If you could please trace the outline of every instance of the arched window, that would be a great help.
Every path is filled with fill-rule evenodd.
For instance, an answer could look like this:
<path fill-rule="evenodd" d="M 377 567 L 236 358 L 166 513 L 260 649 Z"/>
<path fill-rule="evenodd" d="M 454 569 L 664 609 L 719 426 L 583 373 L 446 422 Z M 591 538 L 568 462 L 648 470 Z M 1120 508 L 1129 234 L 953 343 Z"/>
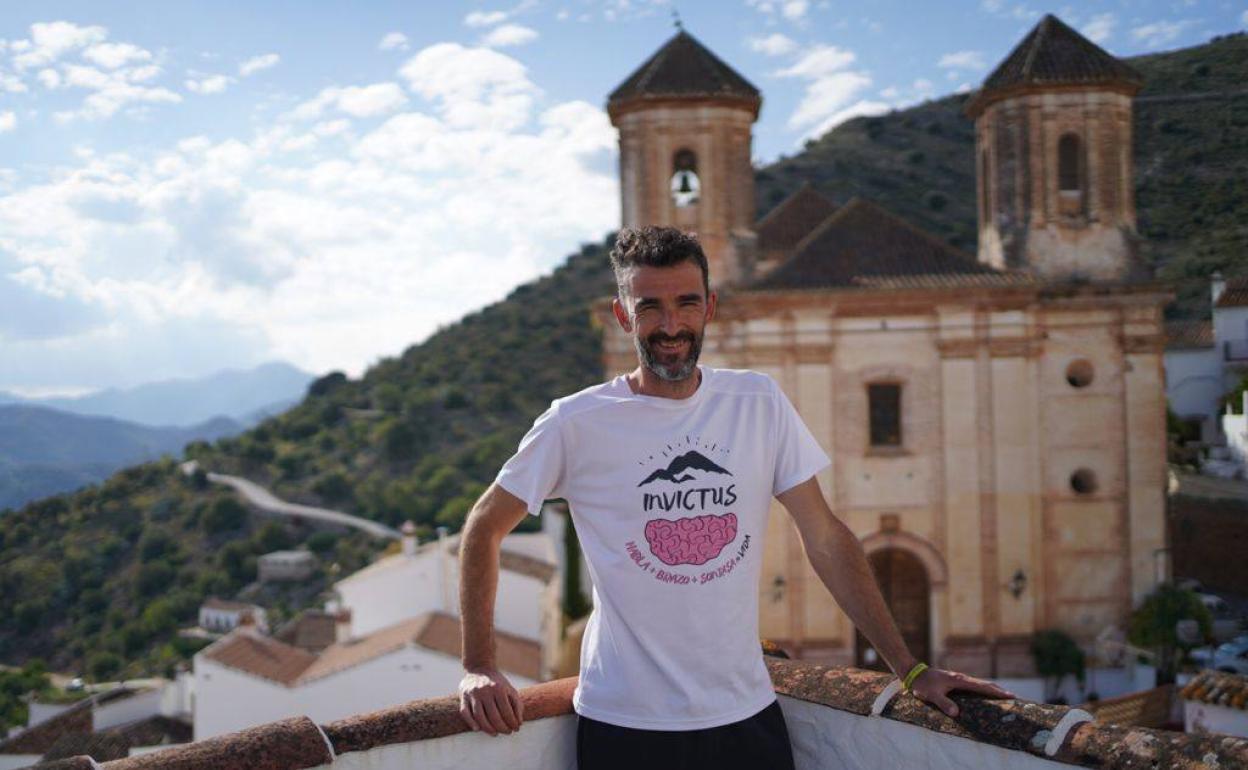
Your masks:
<path fill-rule="evenodd" d="M 670 189 L 673 200 L 678 207 L 688 206 L 697 202 L 700 196 L 700 182 L 697 175 L 697 162 L 696 155 L 689 149 L 680 149 L 675 154 L 673 160 L 673 173 L 670 183 Z"/>
<path fill-rule="evenodd" d="M 1082 147 L 1079 137 L 1071 132 L 1061 136 L 1058 143 L 1058 179 L 1060 192 L 1082 192 L 1084 188 L 1083 179 L 1083 166 Z"/>

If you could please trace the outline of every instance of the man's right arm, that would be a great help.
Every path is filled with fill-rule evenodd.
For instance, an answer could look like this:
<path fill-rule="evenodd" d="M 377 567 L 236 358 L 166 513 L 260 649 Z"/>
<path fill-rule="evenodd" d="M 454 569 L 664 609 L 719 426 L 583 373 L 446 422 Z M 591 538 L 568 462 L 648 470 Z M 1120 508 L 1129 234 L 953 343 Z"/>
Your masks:
<path fill-rule="evenodd" d="M 466 673 L 460 685 L 460 713 L 471 728 L 493 735 L 500 733 L 508 734 L 518 729 L 523 719 L 522 706 L 518 693 L 497 667 L 494 649 L 493 619 L 499 572 L 499 557 L 502 540 L 527 514 L 526 503 L 495 483 L 488 488 L 469 513 L 461 535 L 460 564 L 460 597 L 463 663 Z"/>

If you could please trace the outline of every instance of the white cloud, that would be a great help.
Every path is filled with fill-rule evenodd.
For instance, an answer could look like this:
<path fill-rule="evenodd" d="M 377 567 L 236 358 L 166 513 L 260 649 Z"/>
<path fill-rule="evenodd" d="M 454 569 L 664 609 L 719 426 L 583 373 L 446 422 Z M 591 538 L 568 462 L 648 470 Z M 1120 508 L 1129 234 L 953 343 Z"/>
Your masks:
<path fill-rule="evenodd" d="M 1241 16 L 1241 22 L 1244 26 L 1248 26 L 1248 10 L 1245 10 Z"/>
<path fill-rule="evenodd" d="M 152 59 L 152 53 L 133 44 L 125 43 L 110 43 L 106 42 L 94 45 L 86 49 L 83 54 L 84 58 L 107 69 L 116 69 L 131 62 L 148 61 Z"/>
<path fill-rule="evenodd" d="M 271 68 L 277 65 L 280 61 L 280 56 L 276 53 L 270 53 L 252 57 L 246 60 L 239 65 L 239 75 L 243 77 L 247 77 L 257 72 Z"/>
<path fill-rule="evenodd" d="M 187 89 L 195 93 L 202 94 L 215 94 L 224 92 L 232 81 L 232 78 L 219 74 L 214 74 L 210 75 L 205 75 L 196 79 L 189 79 L 184 82 Z"/>
<path fill-rule="evenodd" d="M 26 85 L 18 76 L 8 73 L 0 73 L 0 93 L 23 93 L 29 90 Z"/>
<path fill-rule="evenodd" d="M 984 69 L 986 65 L 983 52 L 974 50 L 964 50 L 942 55 L 937 64 L 941 69 L 961 70 L 965 69 L 976 70 Z"/>
<path fill-rule="evenodd" d="M 811 49 L 790 66 L 773 73 L 776 77 L 801 79 L 807 81 L 802 100 L 788 120 L 788 128 L 803 131 L 803 139 L 817 136 L 851 117 L 882 112 L 890 106 L 881 102 L 857 99 L 859 95 L 873 83 L 868 72 L 848 68 L 857 58 L 852 52 L 829 45 L 818 45 Z"/>
<path fill-rule="evenodd" d="M 827 45 L 816 45 L 808 51 L 795 63 L 789 67 L 775 72 L 775 76 L 785 78 L 816 78 L 840 71 L 856 60 L 856 55 L 850 51 Z"/>
<path fill-rule="evenodd" d="M 497 11 L 475 11 L 471 12 L 465 16 L 464 22 L 467 26 L 476 28 L 490 26 L 501 23 L 508 18 L 507 12 L 495 10 Z"/>
<path fill-rule="evenodd" d="M 409 47 L 409 42 L 407 36 L 401 32 L 396 31 L 392 31 L 383 36 L 378 45 L 379 50 L 387 51 L 390 50 L 397 50 L 406 51 Z"/>
<path fill-rule="evenodd" d="M 482 44 L 491 47 L 503 47 L 523 45 L 537 39 L 538 33 L 531 28 L 515 24 L 503 24 L 493 29 L 482 38 Z"/>
<path fill-rule="evenodd" d="M 372 117 L 392 112 L 405 104 L 407 98 L 397 83 L 387 82 L 364 86 L 336 87 L 325 88 L 316 97 L 301 104 L 289 116 L 298 120 L 309 120 L 320 116 L 328 109 L 335 109 L 355 117 Z"/>
<path fill-rule="evenodd" d="M 148 80 L 160 71 L 155 65 L 147 65 L 133 69 L 123 68 L 106 72 L 84 65 L 64 64 L 61 71 L 63 83 L 66 87 L 85 89 L 93 92 L 86 97 L 80 109 L 57 112 L 54 116 L 60 123 L 79 118 L 94 120 L 109 118 L 124 107 L 166 103 L 177 103 L 183 101 L 181 96 L 163 87 L 141 85 L 143 81 Z"/>
<path fill-rule="evenodd" d="M 613 129 L 600 107 L 576 100 L 535 109 L 538 89 L 520 63 L 496 51 L 443 44 L 418 52 L 403 66 L 403 78 L 427 105 L 415 105 L 358 134 L 339 116 L 305 131 L 288 122 L 264 127 L 249 137 L 210 140 L 198 135 L 141 153 L 85 155 L 39 180 L 20 179 L 0 200 L 0 276 L 22 275 L 20 284 L 0 277 L 0 307 L 25 307 L 20 328 L 0 330 L 0 388 L 96 386 L 195 374 L 280 357 L 317 372 L 340 368 L 355 374 L 382 355 L 392 355 L 467 311 L 505 296 L 515 285 L 546 271 L 584 240 L 596 240 L 618 223 Z M 369 85 L 348 85 L 331 99 L 336 109 L 344 94 L 368 94 Z M 81 70 L 77 82 L 106 83 Z"/>
<path fill-rule="evenodd" d="M 37 74 L 37 78 L 44 87 L 50 89 L 57 89 L 61 84 L 61 77 L 56 70 L 49 68 L 41 69 Z"/>
<path fill-rule="evenodd" d="M 883 99 L 894 100 L 900 96 L 900 92 L 898 88 L 891 86 L 880 91 L 879 94 Z"/>
<path fill-rule="evenodd" d="M 107 30 L 99 26 L 81 26 L 65 21 L 33 23 L 30 28 L 30 40 L 16 41 L 25 45 L 12 44 L 12 50 L 22 52 L 13 58 L 13 65 L 20 71 L 28 68 L 45 66 L 54 62 L 67 53 L 103 41 L 107 36 Z"/>
<path fill-rule="evenodd" d="M 406 62 L 400 70 L 410 89 L 421 96 L 434 102 L 443 119 L 456 126 L 477 126 L 500 130 L 516 128 L 527 120 L 538 90 L 528 77 L 526 68 L 519 61 L 488 48 L 467 48 L 455 43 L 439 43 L 423 50 Z"/>
<path fill-rule="evenodd" d="M 1131 31 L 1132 37 L 1138 42 L 1149 48 L 1154 48 L 1162 46 L 1174 41 L 1187 29 L 1195 24 L 1195 20 L 1179 20 L 1177 21 L 1159 21 L 1135 27 Z"/>
<path fill-rule="evenodd" d="M 755 37 L 749 38 L 748 42 L 752 51 L 762 53 L 768 56 L 781 56 L 791 53 L 796 50 L 797 44 L 794 40 L 780 33 L 774 33 L 765 37 Z"/>
<path fill-rule="evenodd" d="M 923 92 L 930 92 L 933 88 L 933 84 L 929 79 L 923 78 L 918 78 L 913 82 L 913 87 L 916 91 Z"/>
<path fill-rule="evenodd" d="M 16 114 L 12 111 L 0 112 L 0 133 L 3 133 L 11 131 L 15 129 L 17 124 L 17 119 Z"/>
<path fill-rule="evenodd" d="M 1114 13 L 1103 13 L 1095 16 L 1080 28 L 1082 34 L 1098 44 L 1103 43 L 1110 38 L 1117 21 Z"/>
<path fill-rule="evenodd" d="M 794 21 L 804 18 L 808 10 L 809 6 L 808 0 L 788 0 L 781 5 L 781 13 L 787 19 Z"/>

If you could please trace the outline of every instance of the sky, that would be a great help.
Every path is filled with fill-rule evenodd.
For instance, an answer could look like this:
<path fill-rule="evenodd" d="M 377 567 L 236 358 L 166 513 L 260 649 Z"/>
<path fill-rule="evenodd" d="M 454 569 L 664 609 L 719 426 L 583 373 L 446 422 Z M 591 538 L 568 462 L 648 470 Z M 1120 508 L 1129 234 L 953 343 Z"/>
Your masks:
<path fill-rule="evenodd" d="M 1066 7 L 1005 0 L 957 0 L 917 3 L 826 0 L 549 0 L 333 3 L 308 0 L 257 2 L 10 2 L 0 17 L 0 389 L 31 395 L 71 394 L 284 360 L 317 374 L 339 369 L 353 376 L 561 263 L 584 242 L 600 240 L 619 225 L 616 136 L 603 109 L 606 95 L 673 33 L 674 11 L 686 28 L 764 92 L 752 150 L 759 165 L 799 151 L 805 141 L 856 115 L 876 114 L 976 86 L 1045 12 L 1053 12 L 1118 56 L 1191 46 L 1248 27 L 1248 1 L 1092 2 Z"/>

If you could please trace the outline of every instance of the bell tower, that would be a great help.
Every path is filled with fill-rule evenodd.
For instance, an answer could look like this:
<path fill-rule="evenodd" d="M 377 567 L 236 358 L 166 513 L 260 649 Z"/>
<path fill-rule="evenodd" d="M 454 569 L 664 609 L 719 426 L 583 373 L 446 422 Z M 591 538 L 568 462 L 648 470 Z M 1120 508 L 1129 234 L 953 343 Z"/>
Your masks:
<path fill-rule="evenodd" d="M 1142 269 L 1135 256 L 1136 227 L 1132 166 L 1132 98 L 1142 85 L 1139 74 L 1052 15 L 1046 15 L 988 77 L 965 109 L 975 122 L 980 261 L 997 268 L 1026 270 L 1049 280 L 1122 281 L 1138 276 Z"/>
<path fill-rule="evenodd" d="M 757 89 L 682 28 L 610 94 L 607 107 L 612 123 L 619 130 L 622 219 L 623 226 L 655 225 L 676 227 L 698 234 L 708 259 L 712 286 L 732 284 L 744 278 L 747 270 L 739 243 L 747 242 L 755 219 L 753 171 L 751 160 L 752 125 L 758 116 L 762 97 Z"/>

